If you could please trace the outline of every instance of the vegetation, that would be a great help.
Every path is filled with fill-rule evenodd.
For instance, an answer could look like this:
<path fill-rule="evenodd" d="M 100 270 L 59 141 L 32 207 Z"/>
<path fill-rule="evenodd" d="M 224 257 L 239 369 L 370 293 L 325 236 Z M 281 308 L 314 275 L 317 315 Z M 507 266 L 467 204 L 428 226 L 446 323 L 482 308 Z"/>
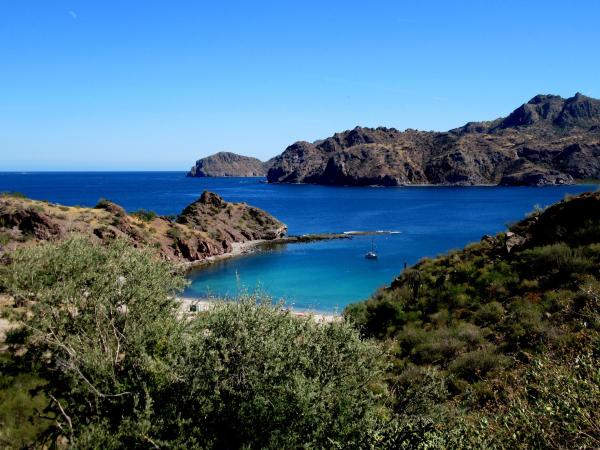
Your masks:
<path fill-rule="evenodd" d="M 9 197 L 21 199 L 27 199 L 28 197 L 24 194 L 20 192 L 16 192 L 7 191 L 3 192 L 0 192 L 0 197 Z"/>
<path fill-rule="evenodd" d="M 158 258 L 152 249 L 137 249 L 118 239 L 107 244 L 94 244 L 76 236 L 61 242 L 21 248 L 11 253 L 0 270 L 0 293 L 10 294 L 15 304 L 4 312 L 18 327 L 7 332 L 6 347 L 0 360 L 0 447 L 116 448 L 388 448 L 392 449 L 549 448 L 600 448 L 600 194 L 587 194 L 562 202 L 512 226 L 510 231 L 435 259 L 423 260 L 365 302 L 347 307 L 346 320 L 323 325 L 295 315 L 268 300 L 245 296 L 234 303 L 218 303 L 206 313 L 186 314 L 174 298 L 187 282 L 170 263 Z M 169 233 L 180 231 L 174 224 Z"/>
<path fill-rule="evenodd" d="M 245 297 L 237 303 L 221 303 L 209 312 L 188 317 L 182 313 L 173 297 L 186 282 L 167 262 L 157 260 L 153 252 L 137 250 L 120 240 L 106 246 L 94 245 L 81 238 L 72 238 L 64 242 L 20 249 L 11 254 L 10 263 L 2 269 L 2 284 L 22 309 L 13 308 L 13 318 L 24 325 L 9 335 L 9 360 L 12 376 L 2 378 L 1 395 L 13 399 L 0 409 L 3 444 L 15 447 L 34 442 L 89 448 L 171 447 L 176 448 L 309 448 L 367 447 L 392 431 L 386 405 L 388 393 L 381 380 L 385 368 L 379 347 L 360 339 L 357 332 L 345 322 L 321 326 L 309 318 L 299 318 L 280 307 Z M 12 415 L 17 401 L 26 420 L 18 420 Z"/>
<path fill-rule="evenodd" d="M 140 209 L 130 214 L 136 217 L 143 221 L 144 222 L 150 222 L 158 217 L 156 213 L 156 212 L 144 209 Z"/>
<path fill-rule="evenodd" d="M 599 194 L 590 194 L 563 202 L 512 227 L 512 231 L 438 258 L 425 260 L 405 272 L 388 288 L 380 290 L 368 301 L 347 307 L 346 316 L 359 326 L 365 336 L 379 338 L 392 354 L 394 368 L 389 374 L 389 382 L 397 387 L 398 398 L 421 383 L 423 371 L 435 371 L 448 390 L 437 400 L 445 411 L 436 427 L 454 447 L 535 448 L 597 448 L 600 444 L 600 365 L 597 360 L 600 353 L 600 222 Z"/>

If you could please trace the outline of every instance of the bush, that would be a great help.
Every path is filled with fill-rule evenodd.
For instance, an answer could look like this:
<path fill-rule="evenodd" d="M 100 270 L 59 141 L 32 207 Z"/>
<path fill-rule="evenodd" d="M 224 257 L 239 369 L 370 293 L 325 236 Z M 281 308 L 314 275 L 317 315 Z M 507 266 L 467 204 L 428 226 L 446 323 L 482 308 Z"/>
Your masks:
<path fill-rule="evenodd" d="M 186 385 L 181 388 L 195 393 L 181 409 L 186 412 L 185 420 L 204 421 L 197 439 L 210 440 L 219 448 L 238 448 L 249 444 L 253 448 L 327 448 L 337 446 L 359 448 L 368 431 L 373 431 L 377 419 L 376 406 L 382 395 L 374 393 L 374 388 L 385 391 L 380 382 L 383 368 L 380 357 L 381 351 L 372 345 L 361 341 L 355 330 L 345 323 L 318 325 L 313 320 L 294 317 L 289 311 L 245 297 L 237 303 L 219 303 L 207 314 L 199 316 L 193 323 L 185 354 L 189 355 L 183 378 Z"/>
<path fill-rule="evenodd" d="M 513 350 L 534 348 L 542 343 L 548 325 L 543 317 L 542 306 L 524 299 L 524 300 L 515 301 L 511 306 L 508 314 L 501 326 L 506 335 L 506 347 Z"/>
<path fill-rule="evenodd" d="M 501 321 L 505 313 L 504 306 L 503 308 L 502 304 L 496 301 L 492 301 L 492 302 L 481 305 L 474 315 L 475 322 L 480 325 L 484 326 L 497 324 Z"/>
<path fill-rule="evenodd" d="M 21 199 L 27 199 L 28 197 L 24 194 L 20 192 L 1 192 L 0 195 L 0 197 L 11 197 Z"/>
<path fill-rule="evenodd" d="M 600 369 L 597 356 L 585 352 L 576 357 L 544 358 L 537 359 L 530 364 L 523 377 L 506 389 L 503 396 L 480 412 L 462 416 L 446 430 L 444 442 L 448 448 L 507 448 L 521 449 L 538 448 L 574 449 L 598 448 L 600 444 Z"/>
<path fill-rule="evenodd" d="M 25 448 L 53 424 L 53 417 L 46 417 L 43 413 L 49 402 L 45 395 L 39 389 L 46 383 L 34 373 L 20 373 L 17 361 L 2 354 L 0 360 L 0 447 L 7 449 L 12 448 Z"/>
<path fill-rule="evenodd" d="M 457 357 L 448 367 L 450 373 L 464 380 L 471 381 L 480 379 L 493 370 L 504 367 L 507 363 L 507 359 L 502 355 L 497 353 L 495 347 L 490 346 L 486 348 L 465 353 Z"/>
<path fill-rule="evenodd" d="M 97 209 L 105 209 L 109 208 L 114 204 L 111 201 L 103 198 L 101 198 L 97 203 L 94 208 Z"/>
<path fill-rule="evenodd" d="M 138 439 L 143 418 L 147 418 L 155 396 L 174 381 L 176 374 L 167 369 L 173 362 L 183 325 L 176 317 L 177 305 L 172 296 L 185 285 L 185 279 L 174 274 L 170 265 L 157 259 L 152 252 L 133 250 L 127 242 L 117 241 L 105 247 L 91 244 L 81 238 L 72 238 L 60 244 L 50 244 L 19 250 L 12 254 L 10 265 L 4 269 L 6 288 L 18 299 L 33 301 L 31 313 L 21 318 L 29 335 L 26 344 L 28 358 L 41 367 L 40 374 L 49 381 L 45 391 L 52 402 L 49 408 L 59 419 L 51 431 L 55 439 L 64 434 L 73 442 L 90 426 L 97 426 L 104 419 L 112 422 L 108 432 L 113 433 L 126 427 L 131 438 Z"/>
<path fill-rule="evenodd" d="M 144 209 L 140 209 L 130 214 L 136 217 L 143 221 L 144 222 L 150 222 L 155 219 L 157 218 L 157 214 L 153 211 L 148 210 Z"/>
<path fill-rule="evenodd" d="M 236 303 L 220 303 L 208 312 L 184 318 L 174 297 L 186 282 L 167 262 L 158 260 L 152 251 L 140 251 L 119 240 L 102 247 L 76 237 L 59 244 L 50 244 L 18 250 L 12 255 L 10 264 L 2 269 L 4 288 L 22 301 L 32 302 L 31 312 L 20 317 L 25 326 L 20 341 L 24 342 L 30 372 L 39 366 L 40 374 L 47 382 L 42 391 L 49 404 L 46 412 L 56 418 L 46 432 L 54 443 L 64 439 L 77 448 L 145 448 L 149 447 L 206 448 L 361 448 L 380 444 L 398 434 L 386 405 L 388 394 L 382 378 L 385 367 L 380 349 L 371 343 L 361 341 L 357 332 L 348 323 L 317 324 L 310 318 L 300 318 L 277 306 L 248 297 Z"/>
<path fill-rule="evenodd" d="M 582 274 L 587 273 L 592 266 L 592 260 L 586 257 L 580 249 L 573 248 L 563 242 L 523 251 L 521 255 L 522 261 L 523 272 L 527 274 L 531 274 L 533 277 L 543 275 L 549 283 L 554 284 L 568 282 L 573 274 Z"/>
<path fill-rule="evenodd" d="M 166 235 L 175 240 L 179 239 L 183 236 L 182 235 L 181 229 L 174 225 L 168 229 Z"/>
<path fill-rule="evenodd" d="M 344 315 L 351 321 L 358 325 L 363 333 L 368 336 L 381 337 L 394 334 L 404 324 L 404 314 L 401 303 L 395 299 L 391 298 L 385 291 L 380 292 L 381 299 L 376 302 L 363 302 L 348 306 L 345 311 Z"/>

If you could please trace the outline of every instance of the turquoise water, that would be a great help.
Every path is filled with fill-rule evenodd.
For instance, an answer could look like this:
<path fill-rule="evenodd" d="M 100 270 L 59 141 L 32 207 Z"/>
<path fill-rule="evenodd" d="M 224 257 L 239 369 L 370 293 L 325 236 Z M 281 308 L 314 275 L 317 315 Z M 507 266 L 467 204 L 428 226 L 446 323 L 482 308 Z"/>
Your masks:
<path fill-rule="evenodd" d="M 372 230 L 388 230 L 400 233 L 376 236 L 375 241 L 379 256 L 379 260 L 366 260 L 363 255 L 371 247 L 371 237 L 357 236 L 352 239 L 302 244 L 290 244 L 222 262 L 190 274 L 192 283 L 185 294 L 191 296 L 235 296 L 241 291 L 262 290 L 276 299 L 282 299 L 298 308 L 325 311 L 341 310 L 346 304 L 367 298 L 375 289 L 388 283 L 401 272 L 404 262 L 411 264 L 426 256 L 432 256 L 477 240 L 484 234 L 492 234 L 505 229 L 506 224 L 520 219 L 536 205 L 545 206 L 561 199 L 566 195 L 595 190 L 596 186 L 578 186 L 531 188 L 476 187 L 460 188 L 447 187 L 353 188 L 300 185 L 267 185 L 259 179 L 245 178 L 218 179 L 186 178 L 182 172 L 124 172 L 118 173 L 0 173 L 0 191 L 20 191 L 33 198 L 73 205 L 93 206 L 99 198 L 108 198 L 122 205 L 129 211 L 141 208 L 152 209 L 161 214 L 175 214 L 200 195 L 204 189 L 212 190 L 230 201 L 242 201 L 263 208 L 287 224 L 291 234 Z"/>

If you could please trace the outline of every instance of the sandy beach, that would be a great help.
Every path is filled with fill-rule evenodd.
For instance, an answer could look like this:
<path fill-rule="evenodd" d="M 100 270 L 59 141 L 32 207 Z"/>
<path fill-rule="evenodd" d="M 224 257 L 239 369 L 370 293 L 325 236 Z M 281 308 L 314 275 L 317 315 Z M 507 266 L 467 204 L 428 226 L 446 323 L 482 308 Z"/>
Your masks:
<path fill-rule="evenodd" d="M 184 314 L 196 312 L 208 311 L 215 303 L 215 302 L 204 299 L 200 299 L 188 297 L 178 297 L 178 299 L 181 303 L 181 310 Z M 342 316 L 340 315 L 319 313 L 314 311 L 291 309 L 291 312 L 298 317 L 310 317 L 318 323 L 330 323 L 336 321 L 342 320 Z"/>

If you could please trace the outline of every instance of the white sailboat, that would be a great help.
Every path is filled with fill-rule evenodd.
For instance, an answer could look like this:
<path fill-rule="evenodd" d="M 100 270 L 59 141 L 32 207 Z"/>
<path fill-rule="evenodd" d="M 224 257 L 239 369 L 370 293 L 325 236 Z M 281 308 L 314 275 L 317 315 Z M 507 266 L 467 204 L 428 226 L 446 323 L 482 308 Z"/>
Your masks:
<path fill-rule="evenodd" d="M 368 259 L 377 259 L 378 257 L 378 256 L 375 250 L 374 242 L 374 238 L 372 238 L 372 246 L 371 251 L 370 251 L 365 254 L 365 258 Z"/>

